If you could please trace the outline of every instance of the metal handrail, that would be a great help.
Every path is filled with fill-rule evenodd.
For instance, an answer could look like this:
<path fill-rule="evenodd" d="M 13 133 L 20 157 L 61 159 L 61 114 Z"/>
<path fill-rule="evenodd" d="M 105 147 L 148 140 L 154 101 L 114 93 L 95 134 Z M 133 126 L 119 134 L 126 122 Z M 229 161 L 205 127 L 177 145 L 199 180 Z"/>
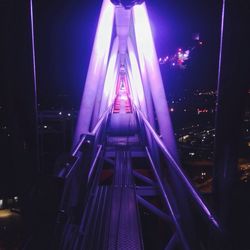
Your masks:
<path fill-rule="evenodd" d="M 100 155 L 102 149 L 102 145 L 98 145 L 98 149 L 92 164 L 91 165 L 88 176 L 88 183 L 92 177 L 94 170 L 95 166 Z"/>
<path fill-rule="evenodd" d="M 141 110 L 139 110 L 134 104 L 134 107 L 137 112 L 141 118 L 158 145 L 162 151 L 164 155 L 169 161 L 171 165 L 175 171 L 185 184 L 194 200 L 195 200 L 203 212 L 209 220 L 216 228 L 220 230 L 220 227 L 217 221 L 211 213 L 205 204 L 200 196 L 194 188 L 181 169 L 181 168 L 176 161 L 164 144 L 147 119 Z"/>
<path fill-rule="evenodd" d="M 145 147 L 151 165 L 155 176 L 157 180 L 158 184 L 164 200 L 170 212 L 171 217 L 175 225 L 177 231 L 182 242 L 184 249 L 190 249 L 188 246 L 188 244 L 183 232 L 180 224 L 169 199 L 166 193 L 165 189 L 158 172 L 156 167 L 151 156 L 147 147 Z"/>
<path fill-rule="evenodd" d="M 101 115 L 101 117 L 100 118 L 93 129 L 90 133 L 87 134 L 89 135 L 96 135 L 96 134 L 100 128 L 108 113 L 111 111 L 112 105 Z M 83 135 L 79 142 L 77 144 L 72 151 L 71 156 L 75 157 L 77 153 L 85 141 L 87 136 L 88 135 Z"/>
<path fill-rule="evenodd" d="M 71 157 L 75 159 L 73 165 L 67 164 L 66 163 L 66 167 L 63 168 L 58 175 L 59 177 L 63 177 L 68 178 L 77 165 L 77 163 L 79 159 L 80 158 L 76 157 L 77 153 L 81 147 L 84 143 L 88 136 L 89 135 L 95 136 L 103 123 L 105 119 L 111 110 L 111 106 L 112 107 L 111 105 L 101 116 L 100 118 L 91 132 L 82 136 L 77 144 L 72 151 L 70 155 Z"/>

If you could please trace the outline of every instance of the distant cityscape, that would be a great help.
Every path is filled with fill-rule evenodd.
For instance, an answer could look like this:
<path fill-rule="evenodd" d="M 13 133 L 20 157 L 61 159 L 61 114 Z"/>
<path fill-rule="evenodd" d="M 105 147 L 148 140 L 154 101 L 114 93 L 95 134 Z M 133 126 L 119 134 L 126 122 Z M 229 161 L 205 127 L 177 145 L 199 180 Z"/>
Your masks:
<path fill-rule="evenodd" d="M 190 93 L 186 90 L 186 95 L 180 96 L 169 96 L 169 106 L 175 132 L 176 139 L 180 153 L 182 164 L 186 171 L 199 189 L 203 192 L 211 192 L 212 186 L 212 181 L 214 153 L 215 123 L 215 106 L 217 93 L 213 90 L 207 91 L 196 90 Z M 240 180 L 244 183 L 248 182 L 250 178 L 250 114 L 249 103 L 245 111 L 242 130 L 242 137 L 240 142 L 239 161 Z"/>

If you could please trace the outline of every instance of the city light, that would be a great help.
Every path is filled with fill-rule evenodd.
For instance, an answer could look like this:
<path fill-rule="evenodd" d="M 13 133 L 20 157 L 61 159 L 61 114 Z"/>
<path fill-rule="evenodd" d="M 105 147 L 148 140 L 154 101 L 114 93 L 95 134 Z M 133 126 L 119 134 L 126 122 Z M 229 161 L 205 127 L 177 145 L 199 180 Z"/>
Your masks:
<path fill-rule="evenodd" d="M 5 210 L 7 209 L 3 210 L 0 210 L 0 218 L 7 218 L 11 216 L 12 214 L 10 210 Z"/>
<path fill-rule="evenodd" d="M 182 48 L 178 48 L 173 54 L 165 56 L 161 56 L 159 59 L 159 64 L 164 65 L 169 65 L 169 66 L 181 69 L 186 69 L 187 65 L 186 63 L 189 59 L 190 61 L 190 56 L 194 50 L 195 50 L 203 45 L 203 42 L 198 39 L 196 35 L 193 39 L 195 41 L 195 45 L 194 46 L 192 41 L 192 45 L 186 48 L 187 49 Z"/>
<path fill-rule="evenodd" d="M 197 108 L 197 113 L 198 115 L 202 113 L 208 113 L 208 109 L 204 108 Z"/>

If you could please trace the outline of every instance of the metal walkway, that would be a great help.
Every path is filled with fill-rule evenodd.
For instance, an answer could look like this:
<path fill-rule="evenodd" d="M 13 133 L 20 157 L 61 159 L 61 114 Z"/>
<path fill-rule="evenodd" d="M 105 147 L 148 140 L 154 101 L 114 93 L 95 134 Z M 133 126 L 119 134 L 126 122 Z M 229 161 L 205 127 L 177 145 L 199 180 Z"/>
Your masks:
<path fill-rule="evenodd" d="M 94 179 L 92 185 L 87 193 L 85 204 L 80 221 L 75 222 L 75 213 L 69 218 L 64 228 L 59 249 L 93 249 L 114 250 L 119 249 L 123 250 L 127 249 L 136 250 L 143 249 L 143 243 L 140 225 L 140 218 L 136 198 L 136 191 L 131 161 L 130 147 L 138 146 L 139 140 L 135 114 L 131 112 L 133 107 L 124 102 L 119 105 L 119 110 L 114 110 L 110 113 L 103 142 L 106 141 L 105 149 L 103 149 L 103 157 L 108 159 L 110 154 L 113 154 L 112 180 L 109 185 L 102 185 L 98 180 L 101 175 L 101 169 L 94 173 Z M 117 109 L 117 103 L 119 99 L 117 98 L 113 107 Z"/>
<path fill-rule="evenodd" d="M 139 218 L 137 209 L 135 189 L 132 173 L 129 151 L 121 149 L 116 152 L 116 156 L 115 173 L 113 185 L 113 190 L 111 211 L 109 236 L 108 249 L 112 250 L 119 249 L 127 249 L 136 250 L 143 249 L 142 244 L 142 239 L 141 239 Z"/>

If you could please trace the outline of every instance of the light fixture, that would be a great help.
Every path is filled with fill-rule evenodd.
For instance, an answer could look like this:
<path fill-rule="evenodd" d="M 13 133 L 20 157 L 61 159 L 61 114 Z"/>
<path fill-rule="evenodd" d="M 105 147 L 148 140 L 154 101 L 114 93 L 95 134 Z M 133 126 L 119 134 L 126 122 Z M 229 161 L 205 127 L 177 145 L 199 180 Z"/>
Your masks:
<path fill-rule="evenodd" d="M 134 5 L 141 4 L 145 1 L 143 0 L 111 0 L 111 2 L 115 5 L 122 5 L 125 9 L 129 9 L 133 7 Z"/>

